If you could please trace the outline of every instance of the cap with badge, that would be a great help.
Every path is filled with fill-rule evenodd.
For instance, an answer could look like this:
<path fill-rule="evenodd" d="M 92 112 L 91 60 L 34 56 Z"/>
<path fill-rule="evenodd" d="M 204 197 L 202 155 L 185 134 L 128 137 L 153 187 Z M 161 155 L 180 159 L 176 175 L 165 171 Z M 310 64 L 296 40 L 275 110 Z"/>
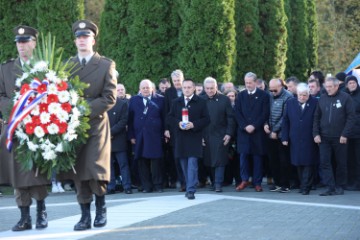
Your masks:
<path fill-rule="evenodd" d="M 96 24 L 91 21 L 87 20 L 77 20 L 72 26 L 72 30 L 75 36 L 75 37 L 84 36 L 92 36 L 96 37 L 98 33 L 98 28 Z"/>
<path fill-rule="evenodd" d="M 37 30 L 34 28 L 27 26 L 23 25 L 19 25 L 13 29 L 13 32 L 15 36 L 15 42 L 27 42 L 32 40 L 36 41 L 36 40 L 38 36 L 38 30 Z"/>

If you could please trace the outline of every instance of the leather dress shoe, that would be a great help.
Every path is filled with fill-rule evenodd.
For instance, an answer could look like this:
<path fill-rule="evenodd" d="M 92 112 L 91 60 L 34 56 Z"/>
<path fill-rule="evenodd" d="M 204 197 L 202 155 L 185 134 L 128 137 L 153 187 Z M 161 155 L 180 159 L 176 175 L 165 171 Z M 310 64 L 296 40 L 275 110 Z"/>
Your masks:
<path fill-rule="evenodd" d="M 263 190 L 261 186 L 257 185 L 256 187 L 255 185 L 255 191 L 258 192 L 262 192 Z"/>
<path fill-rule="evenodd" d="M 324 192 L 319 194 L 319 196 L 331 196 L 336 194 L 335 191 L 331 190 L 328 190 Z"/>
<path fill-rule="evenodd" d="M 133 193 L 131 188 L 127 189 L 124 190 L 125 194 L 132 194 Z"/>
<path fill-rule="evenodd" d="M 250 183 L 246 181 L 242 181 L 240 185 L 237 187 L 236 186 L 236 191 L 240 191 L 246 188 L 249 184 Z"/>
<path fill-rule="evenodd" d="M 195 196 L 193 192 L 188 192 L 187 196 L 188 200 L 194 200 L 195 198 Z"/>

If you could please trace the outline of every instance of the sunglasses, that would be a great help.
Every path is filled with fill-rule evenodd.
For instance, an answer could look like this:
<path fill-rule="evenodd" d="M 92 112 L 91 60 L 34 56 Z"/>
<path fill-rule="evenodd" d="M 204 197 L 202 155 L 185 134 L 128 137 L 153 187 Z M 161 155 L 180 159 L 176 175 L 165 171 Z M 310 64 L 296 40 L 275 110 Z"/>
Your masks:
<path fill-rule="evenodd" d="M 275 93 L 278 91 L 276 90 L 269 90 L 270 92 Z"/>

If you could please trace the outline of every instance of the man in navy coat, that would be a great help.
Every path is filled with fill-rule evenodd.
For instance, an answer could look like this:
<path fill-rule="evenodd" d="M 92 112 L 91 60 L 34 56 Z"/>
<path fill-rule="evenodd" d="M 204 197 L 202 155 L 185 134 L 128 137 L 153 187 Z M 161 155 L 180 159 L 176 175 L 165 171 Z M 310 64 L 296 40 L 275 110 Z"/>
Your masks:
<path fill-rule="evenodd" d="M 315 172 L 315 166 L 319 161 L 318 145 L 314 142 L 312 133 L 314 114 L 318 100 L 310 95 L 310 90 L 307 84 L 303 83 L 299 83 L 297 87 L 297 98 L 289 99 L 286 106 L 282 124 L 282 143 L 286 146 L 290 145 L 291 164 L 296 166 L 300 182 L 300 192 L 304 195 L 308 195 L 312 186 Z"/>
<path fill-rule="evenodd" d="M 257 192 L 261 192 L 262 190 L 261 184 L 262 180 L 262 158 L 266 153 L 265 147 L 266 137 L 263 127 L 269 116 L 270 109 L 269 104 L 269 95 L 263 90 L 256 88 L 256 81 L 257 77 L 255 73 L 250 72 L 245 75 L 245 84 L 246 90 L 239 93 L 235 103 L 235 112 L 238 125 L 237 144 L 237 149 L 240 154 L 240 173 L 242 180 L 241 184 L 235 189 L 238 191 L 245 189 L 249 183 L 249 177 L 251 174 L 249 167 L 249 157 L 251 156 L 253 160 L 253 183 Z"/>
<path fill-rule="evenodd" d="M 139 86 L 140 94 L 132 97 L 129 102 L 128 132 L 131 143 L 135 145 L 134 156 L 138 161 L 139 173 L 143 188 L 143 192 L 151 192 L 154 190 L 158 192 L 163 192 L 162 179 L 162 165 L 161 160 L 163 153 L 162 145 L 164 126 L 163 128 L 164 118 L 164 97 L 154 92 L 153 84 L 150 80 L 146 79 L 141 81 Z"/>

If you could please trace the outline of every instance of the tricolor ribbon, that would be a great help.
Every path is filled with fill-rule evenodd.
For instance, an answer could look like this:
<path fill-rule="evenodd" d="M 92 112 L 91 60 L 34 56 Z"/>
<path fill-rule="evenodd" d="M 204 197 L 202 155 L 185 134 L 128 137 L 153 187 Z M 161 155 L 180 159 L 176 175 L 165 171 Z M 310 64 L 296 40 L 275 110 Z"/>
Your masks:
<path fill-rule="evenodd" d="M 12 147 L 12 141 L 13 135 L 17 127 L 22 120 L 40 103 L 43 97 L 47 96 L 47 91 L 37 95 L 36 98 L 26 105 L 27 102 L 29 98 L 32 94 L 37 94 L 37 93 L 36 89 L 42 84 L 46 84 L 46 85 L 50 84 L 48 80 L 43 80 L 42 82 L 37 79 L 34 79 L 30 84 L 30 89 L 25 92 L 19 99 L 15 104 L 12 110 L 9 119 L 8 123 L 9 122 L 6 134 L 7 137 L 6 142 L 6 146 L 9 152 L 11 151 Z"/>

